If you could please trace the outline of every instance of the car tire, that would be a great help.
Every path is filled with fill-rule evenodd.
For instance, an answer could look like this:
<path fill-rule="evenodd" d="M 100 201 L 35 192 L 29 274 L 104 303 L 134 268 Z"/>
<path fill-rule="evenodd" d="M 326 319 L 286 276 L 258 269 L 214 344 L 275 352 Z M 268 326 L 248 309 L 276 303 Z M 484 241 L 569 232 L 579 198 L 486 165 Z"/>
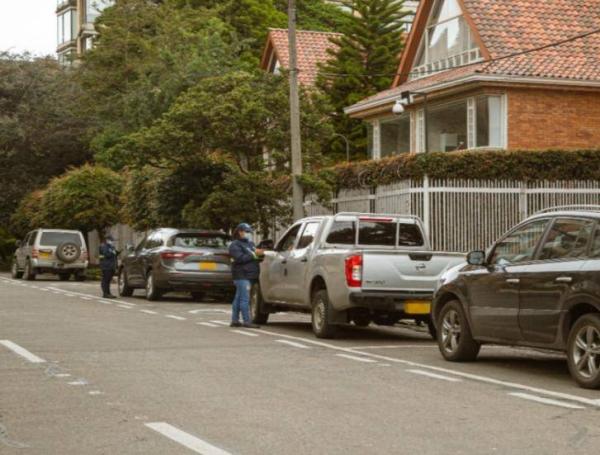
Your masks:
<path fill-rule="evenodd" d="M 589 389 L 596 389 L 600 388 L 600 314 L 596 313 L 584 315 L 577 320 L 573 326 L 569 334 L 567 346 L 567 352 L 568 366 L 572 377 L 581 387 Z"/>
<path fill-rule="evenodd" d="M 203 302 L 203 301 L 205 297 L 205 293 L 203 292 L 192 292 L 190 293 L 192 298 L 195 302 Z"/>
<path fill-rule="evenodd" d="M 431 336 L 433 340 L 437 340 L 437 330 L 432 317 L 428 319 L 427 323 L 428 331 Z"/>
<path fill-rule="evenodd" d="M 14 279 L 21 279 L 23 276 L 23 272 L 18 270 L 18 264 L 16 258 L 14 258 L 11 265 L 11 277 Z"/>
<path fill-rule="evenodd" d="M 146 299 L 150 301 L 155 301 L 159 300 L 162 296 L 162 291 L 156 287 L 154 273 L 151 269 L 147 274 L 146 283 Z"/>
<path fill-rule="evenodd" d="M 86 276 L 85 271 L 76 271 L 74 275 L 74 280 L 78 282 L 82 282 L 86 281 L 87 277 Z"/>
<path fill-rule="evenodd" d="M 59 277 L 60 281 L 68 281 L 70 278 L 70 274 L 66 274 L 62 273 L 63 274 L 59 274 Z"/>
<path fill-rule="evenodd" d="M 130 297 L 133 295 L 134 289 L 131 287 L 129 285 L 126 271 L 122 267 L 119 271 L 117 281 L 117 287 L 119 296 L 124 297 Z"/>
<path fill-rule="evenodd" d="M 23 274 L 23 278 L 28 281 L 32 281 L 35 280 L 36 276 L 35 272 L 32 267 L 29 259 L 26 261 L 25 268 Z"/>
<path fill-rule="evenodd" d="M 331 307 L 327 291 L 326 289 L 320 289 L 313 294 L 312 301 L 311 322 L 313 331 L 317 338 L 327 339 L 334 338 L 339 328 L 331 322 Z"/>
<path fill-rule="evenodd" d="M 356 326 L 364 328 L 368 327 L 371 324 L 372 320 L 371 315 L 367 312 L 369 311 L 355 311 L 353 315 L 352 316 L 352 321 Z"/>
<path fill-rule="evenodd" d="M 256 283 L 252 285 L 250 297 L 250 313 L 252 322 L 255 324 L 263 325 L 267 323 L 269 318 L 269 312 L 265 312 L 265 304 L 260 287 L 260 283 Z"/>
<path fill-rule="evenodd" d="M 461 304 L 459 301 L 455 300 L 447 303 L 441 310 L 438 321 L 437 340 L 440 351 L 444 358 L 449 361 L 460 362 L 466 362 L 475 360 L 480 350 L 481 345 L 473 339 L 470 328 Z"/>

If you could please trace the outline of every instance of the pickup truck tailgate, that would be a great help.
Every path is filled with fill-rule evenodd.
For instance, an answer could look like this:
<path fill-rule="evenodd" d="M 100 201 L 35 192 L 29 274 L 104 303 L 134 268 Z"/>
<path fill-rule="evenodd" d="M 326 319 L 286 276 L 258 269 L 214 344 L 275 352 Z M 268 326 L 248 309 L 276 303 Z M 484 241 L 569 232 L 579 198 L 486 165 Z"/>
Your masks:
<path fill-rule="evenodd" d="M 401 291 L 434 292 L 438 281 L 441 276 L 447 269 L 465 261 L 465 254 L 424 251 L 420 252 L 376 251 L 364 251 L 363 256 L 363 280 L 362 289 L 366 291 Z"/>

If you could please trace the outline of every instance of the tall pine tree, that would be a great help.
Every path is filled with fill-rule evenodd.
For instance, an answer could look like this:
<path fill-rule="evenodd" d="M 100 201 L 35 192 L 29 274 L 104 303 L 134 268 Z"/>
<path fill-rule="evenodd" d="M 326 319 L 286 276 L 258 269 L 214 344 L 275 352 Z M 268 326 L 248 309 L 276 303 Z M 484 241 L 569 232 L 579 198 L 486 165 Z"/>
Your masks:
<path fill-rule="evenodd" d="M 394 75 L 397 71 L 400 57 L 404 44 L 402 19 L 408 14 L 404 7 L 404 0 L 342 0 L 342 4 L 356 13 L 339 30 L 344 36 L 332 39 L 338 46 L 337 50 L 330 51 L 331 57 L 328 63 L 321 66 L 318 86 L 336 109 L 332 116 L 336 132 L 345 136 L 350 140 L 353 158 L 366 158 L 367 138 L 365 122 L 351 119 L 343 113 L 343 109 L 365 98 L 383 90 L 390 88 Z M 341 141 L 332 142 L 332 155 L 342 156 L 346 147 Z"/>

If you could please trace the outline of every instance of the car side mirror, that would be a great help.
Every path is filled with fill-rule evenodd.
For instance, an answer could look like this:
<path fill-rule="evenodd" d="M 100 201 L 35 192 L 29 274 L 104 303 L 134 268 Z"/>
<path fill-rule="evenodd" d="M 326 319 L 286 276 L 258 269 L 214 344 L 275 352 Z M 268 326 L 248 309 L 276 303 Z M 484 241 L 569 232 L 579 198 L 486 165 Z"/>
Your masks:
<path fill-rule="evenodd" d="M 262 241 L 258 244 L 257 248 L 265 250 L 273 250 L 274 248 L 274 241 L 270 239 L 267 239 Z"/>
<path fill-rule="evenodd" d="M 18 248 L 20 248 L 22 244 L 22 241 L 20 240 L 16 240 L 15 245 Z"/>
<path fill-rule="evenodd" d="M 485 265 L 486 259 L 486 255 L 485 251 L 471 251 L 467 256 L 467 263 L 470 265 L 477 266 L 481 266 Z"/>

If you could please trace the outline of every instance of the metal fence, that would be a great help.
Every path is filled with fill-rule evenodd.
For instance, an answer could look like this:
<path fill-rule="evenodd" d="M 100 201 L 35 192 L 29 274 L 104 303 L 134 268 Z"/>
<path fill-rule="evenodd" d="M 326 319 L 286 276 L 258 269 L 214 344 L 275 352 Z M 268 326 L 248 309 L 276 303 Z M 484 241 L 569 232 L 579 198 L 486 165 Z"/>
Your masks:
<path fill-rule="evenodd" d="M 305 204 L 307 215 L 312 216 L 344 211 L 409 214 L 421 217 L 429 233 L 433 248 L 444 251 L 466 251 L 487 247 L 514 225 L 533 213 L 548 207 L 563 205 L 600 204 L 600 181 L 556 181 L 526 182 L 502 180 L 468 180 L 448 179 L 432 180 L 425 178 L 421 180 L 407 180 L 390 185 L 356 190 L 340 191 L 326 207 L 318 203 L 313 195 L 309 195 Z"/>

